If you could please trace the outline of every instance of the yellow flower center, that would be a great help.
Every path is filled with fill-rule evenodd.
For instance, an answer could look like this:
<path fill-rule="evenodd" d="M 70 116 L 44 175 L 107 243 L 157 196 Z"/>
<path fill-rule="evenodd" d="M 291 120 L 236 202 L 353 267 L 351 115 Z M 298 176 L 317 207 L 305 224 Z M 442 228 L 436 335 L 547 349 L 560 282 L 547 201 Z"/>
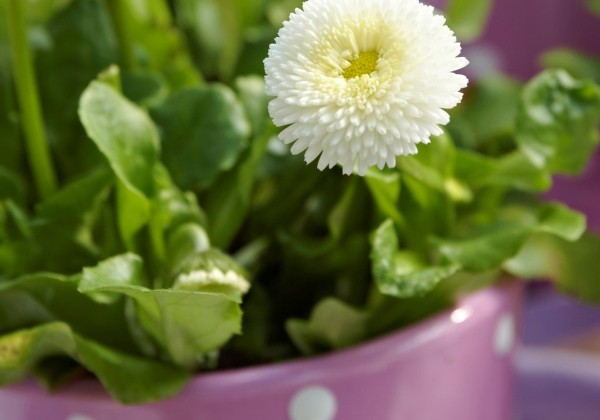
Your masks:
<path fill-rule="evenodd" d="M 372 73 L 376 70 L 379 55 L 377 51 L 369 51 L 365 52 L 361 52 L 358 57 L 354 60 L 350 61 L 350 65 L 344 69 L 342 76 L 347 80 L 364 75 L 368 75 Z"/>

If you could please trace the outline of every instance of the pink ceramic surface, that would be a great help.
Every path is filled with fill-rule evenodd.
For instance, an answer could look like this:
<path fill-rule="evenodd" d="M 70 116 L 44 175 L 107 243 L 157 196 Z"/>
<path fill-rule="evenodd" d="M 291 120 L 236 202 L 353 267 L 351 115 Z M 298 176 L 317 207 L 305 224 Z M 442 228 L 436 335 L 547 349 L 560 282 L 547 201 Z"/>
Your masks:
<path fill-rule="evenodd" d="M 336 354 L 286 363 L 202 375 L 191 382 L 181 394 L 171 400 L 140 406 L 122 406 L 110 400 L 97 383 L 91 380 L 79 383 L 53 395 L 48 395 L 32 382 L 26 382 L 0 391 L 0 419 L 88 420 L 92 419 L 163 420 L 191 419 L 200 420 L 402 420 L 506 420 L 511 418 L 513 374 L 512 365 L 516 333 L 516 322 L 519 318 L 520 287 L 516 282 L 481 291 L 464 299 L 458 307 L 411 328 Z"/>

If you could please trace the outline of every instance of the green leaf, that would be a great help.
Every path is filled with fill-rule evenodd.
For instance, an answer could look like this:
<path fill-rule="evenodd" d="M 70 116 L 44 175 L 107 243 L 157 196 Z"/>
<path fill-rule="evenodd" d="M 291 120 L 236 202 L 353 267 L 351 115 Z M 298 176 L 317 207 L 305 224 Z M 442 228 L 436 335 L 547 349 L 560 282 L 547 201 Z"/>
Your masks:
<path fill-rule="evenodd" d="M 52 356 L 40 361 L 33 369 L 33 374 L 40 385 L 50 392 L 56 391 L 63 386 L 79 379 L 86 370 L 78 363 L 74 360 L 66 356 Z"/>
<path fill-rule="evenodd" d="M 455 302 L 455 296 L 441 291 L 437 287 L 422 297 L 416 297 L 399 300 L 397 297 L 373 294 L 374 298 L 369 304 L 367 324 L 368 337 L 376 337 L 385 334 L 430 318 L 451 307 Z"/>
<path fill-rule="evenodd" d="M 499 223 L 487 227 L 460 239 L 447 239 L 433 238 L 432 241 L 438 252 L 452 262 L 459 265 L 468 271 L 485 271 L 499 267 L 503 262 L 516 254 L 531 232 L 531 228 L 520 224 L 508 223 Z"/>
<path fill-rule="evenodd" d="M 37 4 L 35 0 L 24 0 L 28 3 L 28 7 L 26 7 L 27 21 L 31 23 L 39 24 L 43 23 L 47 21 L 54 15 L 69 4 L 72 0 L 49 0 L 45 1 L 41 4 Z"/>
<path fill-rule="evenodd" d="M 68 176 L 79 174 L 100 162 L 101 156 L 92 144 L 82 140 L 85 134 L 77 117 L 78 102 L 82 92 L 98 73 L 118 61 L 118 45 L 110 20 L 102 0 L 71 0 L 68 5 L 52 16 L 46 27 L 48 38 L 47 47 L 37 52 L 35 61 L 42 106 L 48 130 L 49 140 L 55 151 L 53 155 L 62 171 Z M 32 5 L 31 9 L 44 8 L 40 5 Z"/>
<path fill-rule="evenodd" d="M 522 246 L 531 236 L 540 233 L 548 233 L 569 241 L 576 241 L 585 231 L 585 217 L 561 204 L 557 203 L 542 204 L 537 208 L 517 208 L 505 210 L 506 215 L 510 215 L 517 220 L 503 221 L 477 229 L 462 237 L 449 239 L 432 238 L 433 244 L 440 253 L 451 261 L 462 266 L 466 271 L 479 272 L 498 269 L 504 263 L 519 253 Z M 532 211 L 537 211 L 533 218 Z"/>
<path fill-rule="evenodd" d="M 393 220 L 397 226 L 405 226 L 405 220 L 398 207 L 398 202 L 400 195 L 401 188 L 400 173 L 396 171 L 392 171 L 386 172 L 374 169 L 369 169 L 364 178 L 376 204 L 378 209 L 384 216 Z"/>
<path fill-rule="evenodd" d="M 102 286 L 137 285 L 141 285 L 145 283 L 142 267 L 142 261 L 140 257 L 134 254 L 123 254 L 104 260 L 94 267 L 84 268 L 79 282 L 78 289 L 81 293 L 86 293 L 94 300 L 101 303 L 114 303 L 120 296 L 108 293 L 90 293 L 90 291 Z"/>
<path fill-rule="evenodd" d="M 243 19 L 241 11 L 236 4 L 239 0 L 175 0 L 174 5 L 178 26 L 182 29 L 187 38 L 195 62 L 205 76 L 210 79 L 220 78 L 226 80 L 231 76 L 241 47 Z M 256 1 L 250 2 L 246 4 L 256 4 Z"/>
<path fill-rule="evenodd" d="M 235 80 L 234 87 L 237 95 L 247 117 L 249 122 L 252 126 L 252 137 L 259 138 L 266 136 L 274 136 L 272 120 L 269 115 L 267 107 L 270 99 L 265 92 L 265 82 L 263 77 L 254 75 L 239 77 Z M 255 152 L 259 157 L 263 155 Z M 251 146 L 256 147 L 252 144 Z"/>
<path fill-rule="evenodd" d="M 0 281 L 4 276 L 9 277 L 18 276 L 29 268 L 35 259 L 37 249 L 32 238 L 31 223 L 29 219 L 20 207 L 10 200 L 0 201 Z"/>
<path fill-rule="evenodd" d="M 119 180 L 117 187 L 119 224 L 122 236 L 129 249 L 133 248 L 133 236 L 150 220 L 150 203 L 148 199 L 154 195 L 154 171 L 158 161 L 159 145 L 158 133 L 148 115 L 107 84 L 95 81 L 90 84 L 81 97 L 79 111 L 79 115 L 88 135 L 103 153 Z"/>
<path fill-rule="evenodd" d="M 277 36 L 277 29 L 269 24 L 264 23 L 250 28 L 245 31 L 244 42 L 237 63 L 235 74 L 242 75 L 247 75 L 256 74 L 260 75 L 264 74 L 264 65 L 263 61 L 268 53 L 269 46 Z M 280 21 L 278 25 L 282 22 Z"/>
<path fill-rule="evenodd" d="M 164 161 L 176 184 L 183 189 L 199 190 L 212 184 L 217 176 L 223 171 L 232 168 L 245 146 L 250 129 L 241 105 L 229 88 L 215 84 L 182 90 L 172 95 L 159 107 L 154 109 L 153 114 L 162 130 Z"/>
<path fill-rule="evenodd" d="M 472 41 L 478 38 L 485 27 L 489 13 L 490 13 L 492 4 L 491 0 L 449 0 L 446 6 L 446 12 L 447 24 L 455 33 L 458 38 L 464 42 Z"/>
<path fill-rule="evenodd" d="M 296 8 L 302 8 L 302 0 L 270 0 L 267 7 L 267 14 L 269 21 L 271 25 L 277 28 L 281 27 L 283 21 L 288 19 L 291 13 L 293 13 Z"/>
<path fill-rule="evenodd" d="M 178 252 L 172 252 L 167 249 L 167 242 L 171 242 L 171 237 L 178 228 L 185 224 L 198 225 L 202 231 L 206 223 L 204 214 L 198 205 L 196 197 L 192 192 L 183 193 L 174 185 L 167 170 L 161 165 L 157 165 L 155 172 L 155 177 L 156 195 L 153 200 L 152 205 L 152 210 L 149 225 L 150 240 L 152 241 L 153 256 L 158 262 L 162 263 L 166 261 L 176 261 L 178 258 L 174 255 Z"/>
<path fill-rule="evenodd" d="M 105 156 L 114 172 L 127 188 L 149 197 L 153 195 L 153 178 L 154 166 L 158 159 L 159 147 L 159 137 L 154 125 L 146 113 L 129 101 L 108 85 L 94 80 L 85 91 L 81 97 L 79 109 L 79 115 L 88 135 L 94 142 Z"/>
<path fill-rule="evenodd" d="M 431 167 L 420 161 L 421 160 L 416 156 L 400 156 L 397 160 L 398 168 L 405 174 L 409 176 L 425 186 L 441 192 L 445 192 L 444 178 L 440 172 L 438 172 L 438 168 Z"/>
<path fill-rule="evenodd" d="M 393 224 L 389 218 L 375 232 L 372 239 L 372 249 L 370 257 L 372 262 L 372 273 L 379 290 L 382 294 L 402 298 L 406 298 L 422 296 L 429 292 L 440 282 L 456 272 L 461 267 L 456 264 L 451 264 L 439 266 L 429 266 L 416 254 L 412 252 L 401 252 L 398 248 L 398 241 Z"/>
<path fill-rule="evenodd" d="M 600 288 L 597 283 L 600 276 L 600 264 L 598 264 L 598 255 L 600 255 L 600 236 L 588 233 L 575 242 L 568 241 L 552 235 L 546 234 L 535 235 L 524 246 L 519 254 L 505 264 L 505 269 L 513 274 L 522 278 L 538 279 L 543 278 L 552 279 L 563 293 L 569 294 L 580 300 L 596 304 L 600 303 Z"/>
<path fill-rule="evenodd" d="M 2 290 L 0 293 L 0 335 L 8 333 L 26 327 L 52 321 L 54 316 L 41 303 L 28 293 L 17 290 Z"/>
<path fill-rule="evenodd" d="M 538 222 L 536 228 L 537 231 L 550 233 L 563 239 L 569 241 L 576 241 L 582 236 L 586 228 L 586 219 L 584 215 L 571 209 L 560 203 L 552 203 L 541 206 L 537 214 Z"/>
<path fill-rule="evenodd" d="M 488 156 L 497 156 L 513 148 L 514 121 L 521 91 L 521 84 L 503 75 L 492 75 L 476 81 L 478 82 L 471 86 L 460 107 L 454 108 L 451 112 L 451 118 L 448 129 L 456 143 L 463 149 L 471 149 L 481 151 Z"/>
<path fill-rule="evenodd" d="M 457 180 L 454 176 L 456 157 L 456 150 L 451 138 L 445 133 L 434 138 L 431 143 L 421 146 L 417 155 L 409 156 L 402 156 L 397 159 L 397 164 L 402 173 L 412 178 L 425 186 L 438 191 L 446 195 L 454 201 L 470 201 L 471 197 L 471 192 L 468 187 Z"/>
<path fill-rule="evenodd" d="M 169 365 L 143 358 L 132 356 L 126 353 L 115 351 L 96 342 L 88 340 L 80 336 L 74 335 L 81 363 L 98 376 L 106 390 L 115 398 L 124 403 L 142 403 L 170 397 L 179 393 L 190 378 L 190 373 Z"/>
<path fill-rule="evenodd" d="M 337 201 L 327 217 L 327 224 L 330 234 L 331 246 L 335 246 L 348 238 L 353 233 L 360 229 L 360 222 L 363 210 L 356 203 L 365 202 L 368 196 L 365 192 L 358 177 L 352 177 L 347 184 L 340 185 L 339 187 L 342 192 L 341 196 Z"/>
<path fill-rule="evenodd" d="M 58 219 L 63 219 L 80 218 L 90 210 L 98 196 L 103 194 L 111 184 L 113 180 L 112 174 L 105 168 L 103 168 L 92 172 L 88 175 L 64 187 L 46 200 L 38 205 L 36 215 L 42 222 L 47 222 Z M 66 220 L 61 220 L 61 224 L 65 224 Z"/>
<path fill-rule="evenodd" d="M 189 373 L 161 363 L 145 359 L 112 349 L 73 332 L 67 324 L 57 322 L 42 325 L 34 328 L 22 330 L 0 337 L 0 384 L 4 385 L 16 382 L 25 378 L 29 372 L 45 359 L 53 356 L 66 355 L 78 361 L 97 376 L 109 393 L 118 400 L 124 403 L 141 403 L 175 395 L 181 390 L 189 378 Z"/>
<path fill-rule="evenodd" d="M 127 187 L 119 178 L 116 184 L 116 194 L 117 200 L 116 204 L 117 210 L 119 230 L 122 239 L 128 250 L 136 250 L 135 237 L 136 233 L 140 231 L 144 226 L 150 222 L 152 215 L 151 203 L 145 195 L 141 194 L 136 190 Z"/>
<path fill-rule="evenodd" d="M 268 115 L 267 108 L 268 99 L 264 91 L 264 79 L 255 76 L 238 78 L 235 85 L 241 102 L 247 115 L 252 123 L 252 140 L 236 166 L 230 171 L 224 174 L 205 194 L 203 204 L 209 220 L 208 228 L 211 239 L 216 247 L 227 248 L 247 215 L 259 165 L 266 151 L 268 142 L 275 133 L 275 130 Z"/>
<path fill-rule="evenodd" d="M 10 51 L 3 37 L 5 30 L 3 26 L 4 22 L 0 24 L 0 110 L 0 133 L 2 133 L 2 140 L 0 143 L 0 169 L 2 169 L 0 184 L 0 197 L 10 196 L 14 189 L 13 181 L 16 175 L 22 171 L 23 151 L 24 153 L 23 143 L 19 135 L 19 121 L 17 108 L 13 90 L 13 81 L 11 72 Z M 7 21 L 5 14 L 1 14 L 0 19 Z"/>
<path fill-rule="evenodd" d="M 167 243 L 167 260 L 170 267 L 176 267 L 174 271 L 181 270 L 181 268 L 191 256 L 207 251 L 210 247 L 210 243 L 206 231 L 199 224 L 190 222 L 181 225 L 169 235 Z"/>
<path fill-rule="evenodd" d="M 158 103 L 166 98 L 168 91 L 165 80 L 159 74 L 146 71 L 131 71 L 123 74 L 122 81 L 123 94 L 132 101 L 146 107 Z"/>
<path fill-rule="evenodd" d="M 87 293 L 106 292 L 128 296 L 135 301 L 138 319 L 148 332 L 166 351 L 175 364 L 190 369 L 198 366 L 202 361 L 203 356 L 218 349 L 230 339 L 232 335 L 240 332 L 241 320 L 241 312 L 238 301 L 224 294 L 181 290 L 152 290 L 139 286 L 122 284 L 116 285 L 107 281 L 105 285 L 100 282 L 86 288 Z"/>
<path fill-rule="evenodd" d="M 551 176 L 549 172 L 534 166 L 527 158 L 524 154 L 519 151 L 515 151 L 499 158 L 496 162 L 496 166 L 485 182 L 490 185 L 508 186 L 520 190 L 528 192 L 540 192 L 548 190 L 552 184 Z"/>
<path fill-rule="evenodd" d="M 576 80 L 563 70 L 548 70 L 535 78 L 524 88 L 517 116 L 517 141 L 520 148 L 535 165 L 556 172 L 575 174 L 583 170 L 591 153 L 599 141 L 598 125 L 600 121 L 600 88 L 592 82 Z"/>
<path fill-rule="evenodd" d="M 457 151 L 456 177 L 472 188 L 477 189 L 493 186 L 509 187 L 528 192 L 540 192 L 548 190 L 551 185 L 551 175 L 546 169 L 536 167 L 521 151 L 515 151 L 496 159 L 466 150 Z"/>
<path fill-rule="evenodd" d="M 419 153 L 411 157 L 439 173 L 440 176 L 445 180 L 453 175 L 455 164 L 456 149 L 452 140 L 448 134 L 445 131 L 444 133 L 431 139 L 431 143 L 420 145 Z"/>
<path fill-rule="evenodd" d="M 49 273 L 38 273 L 10 281 L 0 282 L 0 294 L 2 303 L 8 304 L 4 309 L 11 316 L 0 319 L 0 331 L 18 328 L 24 328 L 33 324 L 50 320 L 66 322 L 73 330 L 105 345 L 126 351 L 135 351 L 136 348 L 130 337 L 125 318 L 123 303 L 108 305 L 99 304 L 77 291 L 77 282 L 73 279 Z"/>
<path fill-rule="evenodd" d="M 266 6 L 267 0 L 248 1 L 246 0 L 235 0 L 234 4 L 236 9 L 239 10 L 239 14 L 242 21 L 244 27 L 252 26 L 258 23 L 262 17 Z"/>
<path fill-rule="evenodd" d="M 364 312 L 350 306 L 336 298 L 327 298 L 320 301 L 313 310 L 309 320 L 291 319 L 286 322 L 286 329 L 291 339 L 304 355 L 318 354 L 326 350 L 336 350 L 351 346 L 364 340 L 366 335 L 366 316 Z"/>
<path fill-rule="evenodd" d="M 596 83 L 600 83 L 600 60 L 598 57 L 584 54 L 570 49 L 556 49 L 544 53 L 542 57 L 542 62 L 545 68 L 563 69 L 569 72 L 574 78 L 581 79 L 593 79 Z M 600 6 L 600 1 L 597 2 Z"/>
<path fill-rule="evenodd" d="M 108 168 L 101 168 L 69 184 L 45 201 L 38 205 L 33 225 L 34 235 L 41 267 L 44 270 L 67 273 L 79 272 L 82 266 L 92 264 L 100 258 L 102 252 L 112 251 L 103 247 L 105 244 L 95 230 L 109 231 L 110 227 L 102 223 L 99 213 L 108 200 L 110 191 L 113 185 L 114 177 Z"/>
<path fill-rule="evenodd" d="M 456 272 L 460 268 L 457 264 L 420 268 L 415 268 L 409 266 L 404 260 L 403 255 L 399 255 L 396 259 L 395 267 L 397 271 L 389 274 L 378 282 L 379 290 L 383 294 L 400 298 L 406 298 L 422 296 L 431 291 L 437 284 L 446 279 Z M 410 267 L 412 270 L 404 272 Z"/>
<path fill-rule="evenodd" d="M 5 212 L 2 218 L 5 223 L 5 231 L 0 233 L 4 238 L 8 238 L 12 237 L 17 238 L 32 238 L 32 230 L 31 223 L 28 216 L 22 208 L 10 200 L 5 200 L 2 207 Z"/>
<path fill-rule="evenodd" d="M 0 337 L 0 385 L 7 385 L 24 379 L 39 361 L 47 357 L 65 354 L 73 356 L 76 351 L 69 327 L 63 323 L 51 323 L 38 327 L 19 331 L 9 334 Z"/>
<path fill-rule="evenodd" d="M 141 92 L 146 92 L 144 103 L 150 105 L 158 97 L 153 94 L 150 102 L 147 94 L 154 92 L 160 94 L 165 92 L 153 90 L 153 86 L 157 88 L 156 82 L 162 83 L 163 76 L 167 80 L 170 87 L 175 90 L 183 87 L 196 85 L 201 82 L 201 77 L 193 64 L 186 44 L 183 35 L 174 24 L 168 2 L 164 0 L 147 0 L 143 1 L 129 0 L 124 0 L 125 4 L 122 9 L 127 26 L 127 30 L 132 47 L 139 62 L 143 62 L 144 70 L 135 69 L 132 74 L 124 74 L 124 90 L 127 95 L 134 94 L 136 98 Z M 137 86 L 134 92 L 131 89 L 133 81 Z M 145 71 L 146 69 L 155 71 L 157 73 Z M 129 78 L 133 75 L 133 80 Z"/>

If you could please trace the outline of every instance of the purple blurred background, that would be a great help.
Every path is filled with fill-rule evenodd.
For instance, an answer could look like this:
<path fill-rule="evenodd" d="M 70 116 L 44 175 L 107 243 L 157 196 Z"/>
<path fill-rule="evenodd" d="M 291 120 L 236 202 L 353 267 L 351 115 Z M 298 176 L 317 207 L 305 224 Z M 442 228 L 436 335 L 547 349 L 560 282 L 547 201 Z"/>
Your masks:
<path fill-rule="evenodd" d="M 538 286 L 531 289 L 524 316 L 523 335 L 524 345 L 517 357 L 518 383 L 518 396 L 516 420 L 600 420 L 600 308 L 584 305 L 556 294 L 549 286 Z M 482 38 L 475 43 L 464 45 L 465 55 L 471 60 L 472 76 L 477 77 L 500 71 L 526 81 L 540 70 L 540 54 L 551 49 L 565 47 L 600 56 L 600 18 L 586 10 L 584 0 L 495 0 L 490 21 Z M 548 199 L 561 201 L 586 214 L 589 228 L 600 233 L 600 151 L 598 151 L 582 175 L 574 178 L 557 177 L 552 191 L 547 195 Z M 595 343 L 586 350 L 565 346 L 570 340 L 586 341 Z M 445 0 L 431 2 L 437 6 L 444 6 Z"/>
<path fill-rule="evenodd" d="M 568 47 L 592 54 L 600 54 L 600 19 L 592 14 L 586 9 L 584 0 L 494 0 L 491 18 L 480 42 L 492 46 L 497 51 L 502 71 L 523 78 L 529 78 L 539 70 L 539 55 L 549 49 L 559 47 Z"/>
<path fill-rule="evenodd" d="M 530 78 L 541 70 L 540 57 L 542 53 L 551 49 L 566 47 L 590 54 L 600 55 L 600 16 L 591 14 L 586 8 L 584 0 L 493 0 L 492 13 L 486 29 L 481 38 L 475 42 L 464 45 L 464 53 L 471 63 L 468 69 L 471 77 L 481 77 L 490 73 L 503 72 L 523 80 Z M 586 214 L 590 228 L 600 233 L 600 151 L 598 151 L 583 175 L 575 178 L 556 177 L 554 189 L 548 195 L 549 199 L 561 201 Z M 429 0 L 430 4 L 443 8 L 447 0 Z"/>

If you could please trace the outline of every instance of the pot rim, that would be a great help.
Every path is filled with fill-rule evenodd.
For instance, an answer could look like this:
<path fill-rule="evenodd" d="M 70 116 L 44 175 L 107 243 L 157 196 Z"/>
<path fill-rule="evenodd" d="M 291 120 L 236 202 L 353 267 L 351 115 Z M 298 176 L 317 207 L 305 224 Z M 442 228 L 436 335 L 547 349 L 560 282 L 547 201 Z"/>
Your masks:
<path fill-rule="evenodd" d="M 299 383 L 303 383 L 311 371 L 331 371 L 331 375 L 346 365 L 355 365 L 365 359 L 380 358 L 384 364 L 388 356 L 411 351 L 445 335 L 461 333 L 478 324 L 481 318 L 496 311 L 496 306 L 490 303 L 508 293 L 515 293 L 520 287 L 519 281 L 503 281 L 477 291 L 459 299 L 457 303 L 444 311 L 409 326 L 356 345 L 330 353 L 260 365 L 204 373 L 191 380 L 185 390 L 192 389 L 196 392 L 200 391 L 204 394 L 222 395 L 225 389 L 232 392 L 244 389 L 251 383 L 277 383 L 276 379 L 286 379 L 288 382 L 290 377 L 295 377 Z"/>

